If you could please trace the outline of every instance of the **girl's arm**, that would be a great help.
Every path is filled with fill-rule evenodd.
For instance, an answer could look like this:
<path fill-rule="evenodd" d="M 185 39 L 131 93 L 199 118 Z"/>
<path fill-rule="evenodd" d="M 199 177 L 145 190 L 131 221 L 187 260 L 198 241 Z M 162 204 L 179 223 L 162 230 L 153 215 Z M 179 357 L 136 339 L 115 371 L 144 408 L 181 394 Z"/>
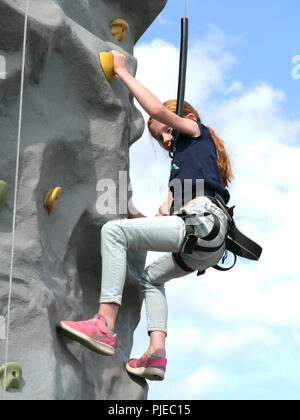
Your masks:
<path fill-rule="evenodd" d="M 161 206 L 160 205 L 159 211 L 156 216 L 169 216 L 170 214 L 170 210 L 173 200 L 173 196 L 171 192 L 169 190 L 169 194 L 168 197 Z"/>
<path fill-rule="evenodd" d="M 165 108 L 155 95 L 139 82 L 127 71 L 126 64 L 126 56 L 115 51 L 111 51 L 114 57 L 114 71 L 128 88 L 146 112 L 154 119 L 173 128 L 177 131 L 190 137 L 196 137 L 200 135 L 200 130 L 198 125 L 193 120 L 186 118 L 182 118 Z"/>

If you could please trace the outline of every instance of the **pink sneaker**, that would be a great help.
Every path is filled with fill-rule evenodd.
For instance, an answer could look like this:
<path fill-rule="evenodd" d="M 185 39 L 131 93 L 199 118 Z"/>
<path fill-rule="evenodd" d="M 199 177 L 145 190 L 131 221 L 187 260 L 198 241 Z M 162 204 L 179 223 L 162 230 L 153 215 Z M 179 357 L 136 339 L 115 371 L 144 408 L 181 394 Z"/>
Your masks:
<path fill-rule="evenodd" d="M 164 379 L 166 368 L 167 359 L 163 357 L 155 357 L 148 354 L 144 352 L 143 356 L 138 359 L 130 359 L 126 365 L 126 370 L 131 373 L 143 378 L 151 380 L 158 380 L 160 381 Z"/>
<path fill-rule="evenodd" d="M 114 350 L 117 335 L 112 333 L 109 329 L 106 322 L 105 318 L 101 315 L 96 315 L 94 318 L 86 321 L 72 322 L 74 321 L 61 321 L 58 328 L 63 334 L 85 346 L 91 350 L 103 355 L 114 355 L 115 349 Z"/>

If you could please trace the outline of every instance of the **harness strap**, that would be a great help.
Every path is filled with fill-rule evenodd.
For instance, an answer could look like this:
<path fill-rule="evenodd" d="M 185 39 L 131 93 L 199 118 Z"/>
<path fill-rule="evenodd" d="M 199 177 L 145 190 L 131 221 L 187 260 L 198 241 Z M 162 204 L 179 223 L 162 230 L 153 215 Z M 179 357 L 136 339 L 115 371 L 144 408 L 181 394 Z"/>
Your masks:
<path fill-rule="evenodd" d="M 185 271 L 191 273 L 196 271 L 198 270 L 193 269 L 186 264 L 183 260 L 180 254 L 181 253 L 172 253 L 173 257 L 178 266 Z M 197 272 L 197 276 L 203 275 L 204 274 L 206 270 L 202 270 Z"/>
<path fill-rule="evenodd" d="M 214 221 L 214 224 L 212 229 L 210 233 L 204 237 L 201 237 L 201 239 L 206 241 L 210 241 L 216 238 L 218 235 L 220 231 L 220 222 L 218 217 L 214 214 L 210 213 L 213 217 Z"/>
<path fill-rule="evenodd" d="M 187 214 L 184 209 L 181 214 L 172 214 L 180 217 L 184 220 L 186 228 L 186 235 L 180 252 L 183 253 L 191 254 L 195 251 L 208 252 L 216 252 L 225 244 L 225 249 L 233 253 L 234 257 L 234 262 L 230 267 L 224 268 L 218 265 L 213 266 L 216 270 L 223 271 L 229 271 L 235 264 L 238 256 L 257 261 L 259 259 L 263 249 L 256 243 L 239 231 L 234 222 L 233 217 L 234 206 L 230 208 L 226 206 L 218 196 L 215 197 L 209 197 L 218 207 L 222 209 L 227 216 L 228 222 L 228 230 L 224 241 L 219 246 L 215 247 L 199 246 L 197 243 L 198 239 L 202 239 L 206 241 L 210 241 L 216 238 L 220 230 L 220 222 L 218 217 L 211 213 L 206 212 L 202 214 L 205 216 L 212 215 L 214 219 L 214 224 L 210 233 L 204 237 L 201 237 L 195 233 L 195 229 L 193 225 L 188 224 L 186 220 L 188 218 L 196 217 L 198 214 Z M 175 260 L 182 269 L 188 272 L 197 271 L 190 268 L 181 258 L 180 253 L 173 254 Z M 198 271 L 198 275 L 202 274 L 206 271 L 204 269 L 202 272 Z"/>
<path fill-rule="evenodd" d="M 172 254 L 175 261 L 184 271 L 190 272 L 194 272 L 195 270 L 189 267 L 183 260 L 179 252 L 178 253 L 174 253 Z"/>
<path fill-rule="evenodd" d="M 178 266 L 184 270 L 185 271 L 191 273 L 197 271 L 188 266 L 183 260 L 180 254 L 181 253 L 172 253 L 173 257 Z M 233 268 L 233 267 L 236 263 L 237 259 L 237 257 L 234 253 L 234 260 L 233 264 L 229 267 L 227 267 L 225 268 L 218 265 L 215 265 L 211 267 L 219 271 L 228 271 Z M 207 271 L 205 270 L 198 270 L 197 275 L 198 276 L 202 275 Z"/>
<path fill-rule="evenodd" d="M 218 250 L 223 246 L 224 241 L 217 247 L 211 247 L 201 246 L 197 245 L 197 242 L 200 237 L 195 233 L 195 229 L 193 225 L 187 224 L 186 219 L 191 218 L 198 216 L 195 214 L 188 214 L 183 210 L 182 214 L 175 214 L 180 217 L 185 221 L 186 229 L 186 234 L 181 250 L 182 253 L 192 254 L 194 252 L 192 251 L 214 252 Z M 220 223 L 219 218 L 215 215 L 206 211 L 203 215 L 206 216 L 212 215 L 214 220 L 214 224 L 212 229 L 209 234 L 200 238 L 206 241 L 210 241 L 216 238 L 220 231 Z"/>
<path fill-rule="evenodd" d="M 219 246 L 215 247 L 204 247 L 196 245 L 194 249 L 194 250 L 204 252 L 215 252 L 219 250 L 224 244 L 224 240 Z"/>
<path fill-rule="evenodd" d="M 228 237 L 226 239 L 226 248 L 233 253 L 237 255 L 248 259 L 257 261 L 259 259 L 262 252 L 262 248 L 256 243 L 246 236 L 240 232 L 233 221 L 229 223 Z"/>

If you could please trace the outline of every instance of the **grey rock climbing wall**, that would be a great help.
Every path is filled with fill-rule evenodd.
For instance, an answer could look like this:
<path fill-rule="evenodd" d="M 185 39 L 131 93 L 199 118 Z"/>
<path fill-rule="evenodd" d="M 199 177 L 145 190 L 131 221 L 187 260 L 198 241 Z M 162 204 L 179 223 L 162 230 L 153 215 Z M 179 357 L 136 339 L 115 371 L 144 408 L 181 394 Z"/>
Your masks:
<path fill-rule="evenodd" d="M 119 211 L 117 199 L 117 214 L 99 214 L 97 201 L 103 192 L 96 190 L 100 180 L 111 179 L 119 186 L 119 172 L 129 170 L 129 146 L 143 134 L 144 122 L 127 90 L 117 78 L 109 85 L 99 65 L 99 52 L 116 49 L 127 54 L 130 73 L 135 74 L 137 64 L 133 54 L 133 46 L 165 5 L 166 0 L 30 0 L 27 43 L 20 162 L 19 185 L 16 212 L 16 229 L 12 294 L 8 349 L 8 361 L 20 363 L 24 372 L 20 389 L 5 392 L 6 400 L 45 399 L 146 399 L 148 386 L 144 380 L 137 380 L 127 374 L 123 366 L 130 355 L 134 331 L 139 321 L 142 301 L 138 279 L 144 267 L 145 252 L 129 255 L 124 300 L 117 321 L 118 344 L 115 357 L 100 356 L 57 334 L 55 326 L 62 319 L 88 319 L 97 312 L 101 278 L 100 229 L 106 221 L 120 217 L 127 217 L 126 211 Z M 6 74 L 0 81 L 0 179 L 5 181 L 9 187 L 7 201 L 0 214 L 0 316 L 2 324 L 7 317 L 12 230 L 14 186 L 25 4 L 25 0 L 0 0 L 0 56 L 5 58 Z M 63 188 L 54 213 L 49 216 L 43 205 L 43 197 L 48 190 L 58 186 Z M 109 24 L 116 18 L 122 18 L 128 22 L 129 30 L 121 44 L 111 35 Z M 0 367 L 5 361 L 5 342 L 3 331 L 0 335 Z M 4 391 L 0 385 L 0 398 Z"/>

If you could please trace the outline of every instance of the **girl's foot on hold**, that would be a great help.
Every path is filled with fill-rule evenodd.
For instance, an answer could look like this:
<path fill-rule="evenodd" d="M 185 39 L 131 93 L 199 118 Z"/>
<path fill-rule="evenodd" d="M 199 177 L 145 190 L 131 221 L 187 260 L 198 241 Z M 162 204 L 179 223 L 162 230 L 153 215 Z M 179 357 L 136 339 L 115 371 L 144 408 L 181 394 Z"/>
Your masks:
<path fill-rule="evenodd" d="M 146 352 L 143 356 L 138 359 L 130 359 L 126 365 L 126 369 L 128 372 L 140 377 L 150 380 L 156 381 L 160 381 L 164 379 L 166 368 L 167 359 L 163 357 L 159 357 L 153 356 Z"/>
<path fill-rule="evenodd" d="M 95 315 L 95 317 L 89 320 L 76 322 L 70 321 L 61 321 L 58 326 L 58 330 L 68 337 L 78 342 L 91 350 L 103 355 L 114 355 L 116 349 L 114 349 L 117 336 L 108 327 L 105 318 L 101 315 Z"/>

